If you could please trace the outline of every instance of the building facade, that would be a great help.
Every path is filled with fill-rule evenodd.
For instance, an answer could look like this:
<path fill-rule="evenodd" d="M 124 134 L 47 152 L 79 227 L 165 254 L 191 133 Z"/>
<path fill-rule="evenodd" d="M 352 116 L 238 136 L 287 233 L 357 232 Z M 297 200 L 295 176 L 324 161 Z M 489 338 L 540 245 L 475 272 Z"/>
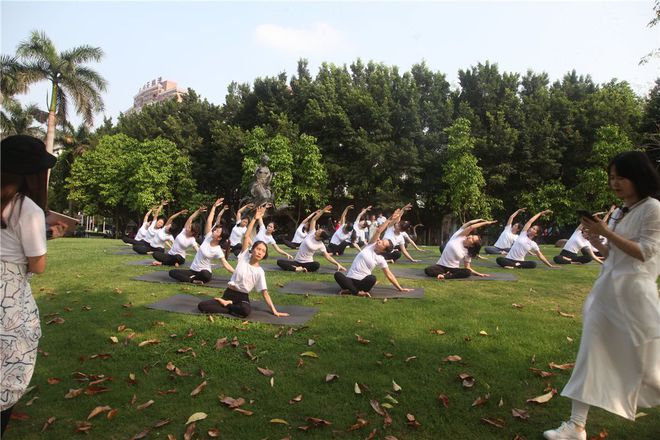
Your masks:
<path fill-rule="evenodd" d="M 177 86 L 176 82 L 168 80 L 163 80 L 161 76 L 157 80 L 155 79 L 147 83 L 141 87 L 138 93 L 134 98 L 134 103 L 129 112 L 139 112 L 145 105 L 162 102 L 171 99 L 175 99 L 179 102 L 181 102 L 184 95 L 187 95 L 187 90 Z"/>

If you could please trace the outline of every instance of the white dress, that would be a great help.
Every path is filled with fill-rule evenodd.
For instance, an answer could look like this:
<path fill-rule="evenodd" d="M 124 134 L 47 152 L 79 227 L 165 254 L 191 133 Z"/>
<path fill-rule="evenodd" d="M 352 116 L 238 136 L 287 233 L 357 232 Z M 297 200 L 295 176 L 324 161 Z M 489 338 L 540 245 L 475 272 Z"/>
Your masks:
<path fill-rule="evenodd" d="M 643 262 L 628 255 L 612 244 L 600 274 L 584 304 L 583 313 L 583 330 L 580 346 L 572 376 L 562 392 L 563 396 L 603 409 L 634 421 L 638 407 L 651 407 L 660 405 L 660 303 L 656 281 L 660 273 L 660 201 L 649 197 L 635 205 L 618 223 L 612 219 L 610 226 L 620 235 L 639 244 L 644 258 Z M 622 213 L 618 209 L 611 218 L 619 219 Z"/>

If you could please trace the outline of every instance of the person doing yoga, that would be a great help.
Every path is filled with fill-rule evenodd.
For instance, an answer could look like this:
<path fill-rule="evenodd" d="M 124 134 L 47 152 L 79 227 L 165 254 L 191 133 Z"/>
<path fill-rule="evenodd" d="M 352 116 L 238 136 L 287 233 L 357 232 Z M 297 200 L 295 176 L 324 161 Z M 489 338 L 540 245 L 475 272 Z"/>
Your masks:
<path fill-rule="evenodd" d="M 287 260 L 281 259 L 277 260 L 277 265 L 284 270 L 300 272 L 317 272 L 321 265 L 313 259 L 314 253 L 321 251 L 326 259 L 331 263 L 336 265 L 337 271 L 346 271 L 344 267 L 331 257 L 322 241 L 328 238 L 328 233 L 323 228 L 316 229 L 316 225 L 318 220 L 323 214 L 331 212 L 332 207 L 329 205 L 324 208 L 314 212 L 309 224 L 310 232 L 300 245 L 300 247 L 293 260 Z"/>
<path fill-rule="evenodd" d="M 249 222 L 249 218 L 243 218 L 242 214 L 246 209 L 250 209 L 254 207 L 253 203 L 249 203 L 238 209 L 237 213 L 236 218 L 235 226 L 232 228 L 229 239 L 229 248 L 232 253 L 236 256 L 241 252 L 243 238 Z"/>
<path fill-rule="evenodd" d="M 398 290 L 402 292 L 408 292 L 414 290 L 402 287 L 394 275 L 390 270 L 383 254 L 391 250 L 393 244 L 388 240 L 379 238 L 383 231 L 393 223 L 399 221 L 402 214 L 402 210 L 398 209 L 393 213 L 392 217 L 381 224 L 367 246 L 356 256 L 350 268 L 346 274 L 339 271 L 334 274 L 335 281 L 341 288 L 338 294 L 350 294 L 358 296 L 371 297 L 370 292 L 377 280 L 372 273 L 373 269 L 377 266 L 381 268 L 392 285 Z"/>
<path fill-rule="evenodd" d="M 484 249 L 486 254 L 499 254 L 506 255 L 517 238 L 522 226 L 518 221 L 514 225 L 513 221 L 518 214 L 525 211 L 525 208 L 520 208 L 509 217 L 504 229 L 493 246 L 486 246 Z"/>
<path fill-rule="evenodd" d="M 179 281 L 200 284 L 208 283 L 212 279 L 211 260 L 215 258 L 219 259 L 223 266 L 228 272 L 233 273 L 234 269 L 226 260 L 225 256 L 220 244 L 222 236 L 222 229 L 220 226 L 214 227 L 215 210 L 223 202 L 224 198 L 219 198 L 212 206 L 209 212 L 205 225 L 205 235 L 204 240 L 198 250 L 192 263 L 189 270 L 179 269 L 174 269 L 169 271 L 169 276 Z M 218 216 L 219 220 L 227 208 L 225 205 Z"/>
<path fill-rule="evenodd" d="M 275 230 L 275 222 L 269 222 L 266 227 L 261 216 L 258 220 L 260 228 L 255 238 L 255 242 L 263 241 L 267 245 L 272 244 L 274 248 L 278 253 L 287 257 L 287 259 L 293 260 L 293 256 L 288 253 L 280 248 L 277 244 L 272 234 Z M 271 204 L 267 204 L 266 207 L 272 206 Z"/>
<path fill-rule="evenodd" d="M 371 205 L 363 209 L 358 215 L 353 225 L 353 229 L 355 234 L 355 241 L 358 247 L 359 248 L 366 245 L 369 241 L 367 237 L 369 230 L 369 222 L 366 218 L 362 219 L 365 215 L 372 207 Z"/>
<path fill-rule="evenodd" d="M 261 205 L 257 210 L 249 224 L 243 239 L 242 250 L 239 254 L 236 268 L 221 298 L 216 298 L 200 302 L 197 308 L 203 313 L 227 313 L 241 317 L 247 317 L 251 312 L 249 293 L 256 289 L 261 292 L 273 315 L 277 317 L 287 317 L 289 313 L 278 312 L 271 299 L 267 289 L 265 273 L 259 263 L 268 256 L 268 245 L 262 241 L 255 241 L 250 251 L 251 235 L 256 220 L 261 220 L 266 210 L 265 205 Z"/>
<path fill-rule="evenodd" d="M 311 219 L 318 211 L 313 212 L 300 223 L 295 232 L 293 237 L 290 241 L 286 239 L 282 240 L 285 245 L 292 249 L 298 249 L 303 241 L 307 236 L 310 229 L 308 224 Z"/>
<path fill-rule="evenodd" d="M 471 266 L 471 259 L 478 255 L 481 247 L 481 240 L 479 236 L 473 233 L 479 228 L 485 226 L 496 223 L 496 221 L 482 221 L 470 225 L 462 229 L 459 235 L 454 235 L 444 248 L 440 258 L 436 264 L 425 268 L 424 271 L 427 276 L 437 278 L 438 280 L 447 279 L 452 279 L 467 278 L 472 275 L 483 277 L 490 276 L 476 271 Z M 462 261 L 465 268 L 459 268 Z"/>
<path fill-rule="evenodd" d="M 154 208 L 148 210 L 143 219 L 143 222 L 141 226 L 138 230 L 133 238 L 131 238 L 127 235 L 122 236 L 122 241 L 127 244 L 133 245 L 138 244 L 149 244 L 145 241 L 146 237 L 147 231 L 151 223 L 149 220 L 149 218 Z"/>
<path fill-rule="evenodd" d="M 135 243 L 132 248 L 136 253 L 143 254 L 154 251 L 151 244 L 158 230 L 162 228 L 165 223 L 165 219 L 158 218 L 162 209 L 169 202 L 163 201 L 158 207 L 151 209 L 151 214 L 153 214 L 153 218 L 147 225 L 143 238 Z M 145 215 L 145 221 L 141 229 L 144 227 L 148 220 L 149 214 Z"/>
<path fill-rule="evenodd" d="M 173 221 L 179 216 L 188 212 L 187 210 L 182 210 L 169 217 L 166 223 L 162 227 L 157 229 L 152 239 L 149 244 L 149 251 L 154 253 L 157 252 L 164 253 L 165 245 L 168 244 L 171 248 L 174 238 L 170 233 Z"/>
<path fill-rule="evenodd" d="M 583 236 L 583 227 L 581 223 L 575 230 L 562 249 L 559 255 L 557 255 L 552 259 L 557 264 L 586 264 L 593 260 L 602 265 L 602 262 L 600 258 L 596 256 L 589 241 Z M 579 252 L 583 255 L 578 255 Z"/>
<path fill-rule="evenodd" d="M 343 211 L 338 224 L 339 225 L 332 237 L 327 247 L 330 254 L 334 256 L 338 256 L 343 255 L 346 247 L 350 245 L 354 247 L 360 252 L 360 249 L 356 242 L 353 229 L 353 224 L 350 222 L 346 222 L 346 216 L 349 210 L 353 209 L 354 205 L 348 205 Z"/>
<path fill-rule="evenodd" d="M 524 261 L 526 254 L 530 252 L 538 256 L 541 261 L 549 267 L 554 267 L 541 252 L 539 247 L 533 240 L 538 234 L 541 228 L 537 225 L 532 226 L 535 221 L 543 215 L 553 213 L 550 209 L 538 213 L 529 219 L 520 232 L 518 237 L 513 244 L 510 250 L 505 257 L 498 257 L 496 260 L 497 264 L 505 268 L 517 268 L 530 269 L 536 267 L 536 262 L 532 261 Z"/>
<path fill-rule="evenodd" d="M 388 262 L 395 262 L 400 258 L 402 254 L 405 255 L 408 260 L 412 262 L 418 262 L 422 260 L 415 260 L 408 252 L 405 246 L 407 231 L 410 227 L 410 222 L 399 220 L 393 225 L 387 228 L 384 234 L 383 238 L 390 241 L 392 244 L 392 250 L 383 255 Z M 401 208 L 401 213 L 411 210 L 412 206 L 410 203 Z"/>
<path fill-rule="evenodd" d="M 187 255 L 187 249 L 192 246 L 197 252 L 199 249 L 196 238 L 199 233 L 199 227 L 198 223 L 193 223 L 200 213 L 205 212 L 207 208 L 204 205 L 195 211 L 187 220 L 182 231 L 177 235 L 171 248 L 167 253 L 159 251 L 154 251 L 152 255 L 155 260 L 151 265 L 158 266 L 164 265 L 177 267 L 185 263 L 185 259 Z"/>

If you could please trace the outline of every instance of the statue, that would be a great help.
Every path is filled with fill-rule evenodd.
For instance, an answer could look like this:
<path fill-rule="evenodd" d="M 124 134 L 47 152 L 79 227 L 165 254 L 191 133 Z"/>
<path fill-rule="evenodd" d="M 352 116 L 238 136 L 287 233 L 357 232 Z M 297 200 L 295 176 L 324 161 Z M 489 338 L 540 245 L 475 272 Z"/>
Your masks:
<path fill-rule="evenodd" d="M 268 156 L 264 154 L 261 158 L 261 164 L 256 168 L 254 180 L 250 187 L 250 192 L 252 196 L 251 202 L 258 206 L 265 203 L 274 203 L 274 197 L 269 187 L 274 175 L 267 166 L 269 160 Z"/>

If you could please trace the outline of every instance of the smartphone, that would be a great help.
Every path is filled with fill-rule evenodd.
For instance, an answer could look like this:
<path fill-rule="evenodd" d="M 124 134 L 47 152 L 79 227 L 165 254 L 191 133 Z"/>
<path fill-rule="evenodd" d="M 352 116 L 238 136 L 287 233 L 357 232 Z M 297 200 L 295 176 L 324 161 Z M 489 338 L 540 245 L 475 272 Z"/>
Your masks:
<path fill-rule="evenodd" d="M 579 219 L 582 219 L 584 217 L 589 219 L 593 221 L 598 221 L 591 212 L 584 210 L 577 210 L 577 212 Z"/>
<path fill-rule="evenodd" d="M 67 216 L 63 214 L 52 211 L 49 211 L 46 217 L 46 225 L 50 226 L 60 222 L 64 223 L 67 227 L 67 233 L 71 233 L 75 232 L 76 227 L 79 222 L 77 219 Z"/>

